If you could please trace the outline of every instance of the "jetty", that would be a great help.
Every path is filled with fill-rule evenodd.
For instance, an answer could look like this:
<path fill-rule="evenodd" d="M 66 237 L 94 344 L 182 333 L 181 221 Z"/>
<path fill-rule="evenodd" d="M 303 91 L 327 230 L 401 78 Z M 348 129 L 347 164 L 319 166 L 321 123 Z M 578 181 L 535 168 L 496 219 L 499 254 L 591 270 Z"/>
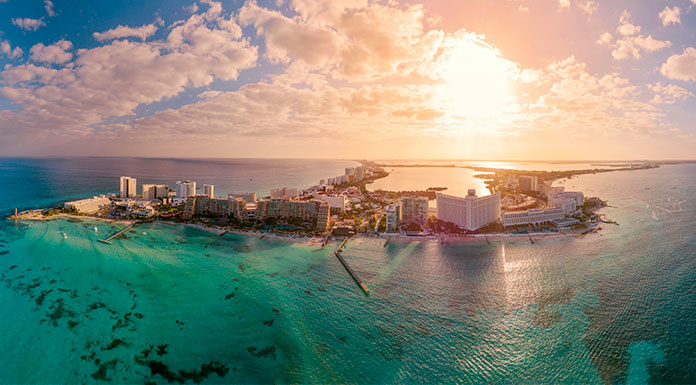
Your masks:
<path fill-rule="evenodd" d="M 135 226 L 136 222 L 133 222 L 128 226 L 120 231 L 105 239 L 98 239 L 98 241 L 108 244 L 112 244 L 111 240 L 116 237 L 122 234 L 126 231 L 130 229 Z"/>
<path fill-rule="evenodd" d="M 339 260 L 347 271 L 358 285 L 363 291 L 365 295 L 369 295 L 370 291 L 368 287 L 363 283 L 357 275 L 348 264 L 345 260 L 340 253 L 341 253 L 343 247 L 348 240 L 347 236 L 339 245 L 334 251 L 334 253 Z"/>

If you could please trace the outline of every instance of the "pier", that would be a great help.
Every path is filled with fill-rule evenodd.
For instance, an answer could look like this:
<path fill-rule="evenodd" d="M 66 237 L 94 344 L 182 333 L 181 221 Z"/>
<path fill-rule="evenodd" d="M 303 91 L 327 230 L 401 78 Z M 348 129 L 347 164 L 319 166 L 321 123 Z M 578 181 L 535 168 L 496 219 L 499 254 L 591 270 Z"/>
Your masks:
<path fill-rule="evenodd" d="M 111 240 L 116 237 L 120 235 L 126 231 L 132 228 L 136 223 L 135 221 L 128 226 L 120 231 L 114 234 L 108 238 L 104 239 L 98 239 L 98 241 L 108 244 L 112 244 Z"/>
<path fill-rule="evenodd" d="M 348 240 L 347 236 L 339 245 L 334 251 L 334 253 L 339 260 L 347 271 L 358 285 L 363 291 L 365 295 L 369 295 L 370 291 L 368 287 L 361 281 L 357 275 L 348 264 L 340 254 L 344 245 Z"/>

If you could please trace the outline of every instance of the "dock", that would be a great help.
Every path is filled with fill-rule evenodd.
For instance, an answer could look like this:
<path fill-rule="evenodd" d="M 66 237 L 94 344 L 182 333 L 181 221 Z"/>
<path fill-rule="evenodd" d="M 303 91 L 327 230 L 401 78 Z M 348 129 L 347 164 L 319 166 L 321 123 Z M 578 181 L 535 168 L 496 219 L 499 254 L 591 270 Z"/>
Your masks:
<path fill-rule="evenodd" d="M 112 244 L 111 240 L 116 237 L 120 235 L 126 231 L 132 228 L 136 223 L 135 221 L 128 226 L 120 231 L 105 239 L 98 239 L 98 241 L 108 244 Z"/>
<path fill-rule="evenodd" d="M 363 291 L 365 295 L 369 295 L 370 291 L 368 287 L 361 281 L 357 275 L 348 264 L 341 255 L 341 250 L 347 241 L 348 239 L 346 236 L 339 245 L 334 251 L 334 253 L 339 260 L 347 271 L 358 285 Z"/>

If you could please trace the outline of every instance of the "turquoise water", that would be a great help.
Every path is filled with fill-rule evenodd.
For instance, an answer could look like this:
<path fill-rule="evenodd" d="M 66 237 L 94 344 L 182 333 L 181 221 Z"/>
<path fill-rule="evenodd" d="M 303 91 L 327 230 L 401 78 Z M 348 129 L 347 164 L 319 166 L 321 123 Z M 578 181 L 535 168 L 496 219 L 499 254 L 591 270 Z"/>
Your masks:
<path fill-rule="evenodd" d="M 109 246 L 95 240 L 121 227 L 100 222 L 59 220 L 16 224 L 8 220 L 0 225 L 0 321 L 2 345 L 0 383 L 194 382 L 211 383 L 484 383 L 696 383 L 696 233 L 696 166 L 681 165 L 649 170 L 580 176 L 563 183 L 608 200 L 612 206 L 603 211 L 621 226 L 605 225 L 601 233 L 582 238 L 540 239 L 534 244 L 521 240 L 445 245 L 434 242 L 392 242 L 385 248 L 380 240 L 359 239 L 348 242 L 343 256 L 372 291 L 365 297 L 332 254 L 333 243 L 324 252 L 313 246 L 228 234 L 221 237 L 193 228 L 164 224 L 139 225 Z"/>

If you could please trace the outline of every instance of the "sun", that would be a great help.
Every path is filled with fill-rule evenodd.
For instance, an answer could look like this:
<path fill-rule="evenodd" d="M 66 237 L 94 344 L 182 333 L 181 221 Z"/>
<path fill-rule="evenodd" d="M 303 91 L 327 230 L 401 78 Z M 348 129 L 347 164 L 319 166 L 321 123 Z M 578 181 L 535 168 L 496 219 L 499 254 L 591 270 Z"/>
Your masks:
<path fill-rule="evenodd" d="M 515 101 L 513 97 L 511 75 L 515 69 L 514 63 L 502 57 L 498 50 L 477 39 L 469 38 L 461 38 L 444 53 L 438 65 L 437 73 L 441 82 L 436 88 L 437 103 L 451 115 L 456 117 L 471 118 L 489 117 L 502 113 L 507 105 Z"/>

